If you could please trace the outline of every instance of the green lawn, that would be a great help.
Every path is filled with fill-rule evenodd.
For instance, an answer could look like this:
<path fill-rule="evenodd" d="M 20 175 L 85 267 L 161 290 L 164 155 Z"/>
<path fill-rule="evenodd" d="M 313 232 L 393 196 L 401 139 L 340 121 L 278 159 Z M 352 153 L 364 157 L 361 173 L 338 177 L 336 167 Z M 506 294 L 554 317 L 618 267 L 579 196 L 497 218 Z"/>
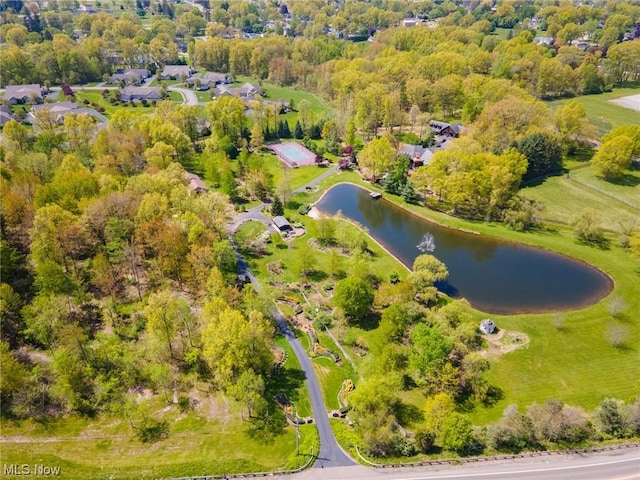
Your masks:
<path fill-rule="evenodd" d="M 351 365 L 346 359 L 342 359 L 342 366 L 338 365 L 328 358 L 322 357 L 317 357 L 313 359 L 314 369 L 322 388 L 326 406 L 330 410 L 336 410 L 340 408 L 338 400 L 338 395 L 345 380 L 350 379 L 357 384 L 357 376 Z M 318 332 L 318 337 L 321 345 L 325 347 L 341 356 L 340 350 L 326 333 Z"/>
<path fill-rule="evenodd" d="M 491 315 L 500 328 L 522 332 L 530 337 L 530 344 L 526 347 L 507 354 L 493 361 L 487 377 L 490 382 L 501 389 L 503 396 L 495 405 L 488 407 L 479 406 L 469 414 L 477 424 L 487 423 L 500 417 L 505 407 L 514 403 L 523 408 L 534 402 L 541 402 L 549 398 L 559 398 L 567 403 L 593 410 L 602 399 L 608 396 L 627 399 L 640 394 L 640 324 L 637 320 L 637 314 L 640 310 L 640 297 L 637 293 L 640 282 L 640 260 L 634 259 L 617 244 L 617 236 L 612 236 L 610 249 L 604 250 L 579 244 L 575 240 L 571 229 L 560 226 L 538 232 L 523 233 L 512 231 L 500 224 L 464 221 L 422 207 L 405 205 L 396 197 L 386 194 L 385 198 L 398 203 L 418 214 L 447 226 L 467 229 L 495 237 L 556 251 L 592 264 L 609 274 L 616 281 L 612 294 L 597 304 L 584 309 L 566 314 L 565 330 L 558 331 L 553 325 L 555 314 L 501 316 Z M 551 212 L 563 212 L 567 219 L 586 206 L 601 210 L 605 223 L 614 228 L 614 219 L 623 215 L 631 215 L 635 211 L 611 198 L 576 187 L 563 177 L 553 177 L 541 185 L 527 189 L 525 195 L 537 195 L 556 205 Z M 580 170 L 579 178 L 628 199 L 637 198 L 637 187 L 603 186 L 585 170 Z M 611 324 L 621 325 L 626 333 L 624 348 L 614 348 L 609 341 L 607 331 Z M 608 307 L 610 299 L 618 296 L 627 303 L 626 316 L 619 320 L 612 319 Z M 343 173 L 322 181 L 323 186 L 346 180 L 372 188 L 353 173 Z M 343 342 L 347 344 L 361 336 L 365 342 L 372 331 L 351 328 Z M 300 194 L 300 202 L 309 203 L 317 199 L 321 193 Z M 416 407 L 423 408 L 422 400 L 419 395 L 405 400 L 417 402 Z M 485 318 L 486 314 L 475 311 L 476 318 Z M 381 270 L 379 266 L 372 266 L 371 271 L 391 271 Z M 355 361 L 359 362 L 358 356 L 353 355 Z M 557 206 L 567 204 L 567 208 Z"/>
<path fill-rule="evenodd" d="M 570 100 L 575 100 L 584 105 L 588 119 L 592 124 L 596 126 L 600 136 L 606 133 L 616 126 L 628 124 L 634 124 L 636 125 L 640 123 L 640 112 L 613 104 L 609 100 L 640 93 L 640 88 L 617 88 L 610 92 L 597 95 L 587 95 L 576 97 L 572 99 L 557 100 L 548 102 L 552 109 L 554 109 Z"/>
<path fill-rule="evenodd" d="M 259 84 L 266 94 L 265 98 L 273 101 L 281 99 L 291 103 L 292 99 L 294 108 L 296 108 L 300 101 L 304 99 L 310 103 L 310 109 L 322 117 L 330 114 L 331 110 L 330 106 L 323 100 L 316 95 L 311 93 L 302 91 L 292 87 L 283 87 L 263 81 L 258 81 L 252 77 L 236 76 L 234 86 L 238 86 L 246 82 Z"/>
<path fill-rule="evenodd" d="M 92 421 L 73 418 L 60 420 L 52 424 L 40 424 L 27 420 L 18 426 L 3 420 L 3 437 L 20 436 L 21 442 L 4 441 L 2 445 L 2 459 L 5 464 L 42 464 L 61 468 L 61 475 L 56 478 L 69 479 L 85 478 L 100 479 L 145 479 L 264 471 L 301 466 L 308 457 L 295 455 L 295 430 L 288 426 L 281 435 L 270 436 L 249 431 L 249 423 L 242 421 L 233 405 L 206 405 L 197 412 L 182 414 L 172 411 L 165 414 L 170 426 L 170 437 L 153 444 L 142 444 L 133 435 L 128 423 L 119 419 L 108 418 Z M 315 425 L 300 426 L 300 452 L 310 452 L 312 444 L 316 452 L 318 443 Z M 206 416 L 217 408 L 218 420 L 207 420 Z"/>
<path fill-rule="evenodd" d="M 138 114 L 140 115 L 153 113 L 155 109 L 149 103 L 146 108 L 138 103 L 136 107 L 132 107 L 128 102 L 125 107 L 121 104 L 113 105 L 107 100 L 103 99 L 101 93 L 103 92 L 96 90 L 84 90 L 76 92 L 76 100 L 80 105 L 85 99 L 92 103 L 96 103 L 99 106 L 104 107 L 105 111 L 103 115 L 109 117 L 115 113 L 119 109 L 125 108 L 125 109 L 134 114 Z M 110 94 L 108 98 L 109 98 L 114 94 Z"/>
<path fill-rule="evenodd" d="M 185 100 L 183 96 L 180 92 L 172 91 L 168 91 L 168 98 L 172 101 L 179 103 L 184 103 Z"/>
<path fill-rule="evenodd" d="M 278 346 L 285 349 L 287 353 L 287 359 L 284 367 L 276 379 L 282 387 L 286 391 L 289 401 L 293 403 L 299 416 L 304 417 L 312 416 L 312 410 L 307 388 L 304 382 L 304 373 L 301 369 L 300 365 L 291 347 L 284 337 L 279 337 L 276 342 Z"/>
<path fill-rule="evenodd" d="M 592 209 L 599 213 L 604 227 L 609 230 L 617 232 L 620 228 L 620 221 L 640 218 L 640 172 L 631 172 L 628 176 L 636 186 L 615 185 L 595 177 L 590 167 L 572 171 L 569 178 L 562 176 L 546 178 L 542 184 L 532 187 L 527 187 L 521 190 L 521 194 L 525 197 L 533 199 L 544 203 L 545 208 L 540 216 L 548 222 L 570 225 L 583 209 Z"/>
<path fill-rule="evenodd" d="M 199 102 L 208 102 L 212 100 L 212 98 L 211 91 L 196 91 L 195 93 L 197 97 Z"/>

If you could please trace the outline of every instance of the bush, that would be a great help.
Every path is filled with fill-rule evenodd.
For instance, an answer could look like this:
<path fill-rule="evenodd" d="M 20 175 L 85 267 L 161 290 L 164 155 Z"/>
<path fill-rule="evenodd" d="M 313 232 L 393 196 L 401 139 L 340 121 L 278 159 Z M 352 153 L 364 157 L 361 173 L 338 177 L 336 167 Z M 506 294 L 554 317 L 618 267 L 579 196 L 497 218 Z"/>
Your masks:
<path fill-rule="evenodd" d="M 308 213 L 311 208 L 312 207 L 308 204 L 303 204 L 298 207 L 297 211 L 300 215 L 304 215 Z"/>
<path fill-rule="evenodd" d="M 147 418 L 145 418 L 142 424 L 142 426 L 137 428 L 136 435 L 142 443 L 153 443 L 168 437 L 169 433 L 169 424 L 165 421 L 159 421 Z"/>

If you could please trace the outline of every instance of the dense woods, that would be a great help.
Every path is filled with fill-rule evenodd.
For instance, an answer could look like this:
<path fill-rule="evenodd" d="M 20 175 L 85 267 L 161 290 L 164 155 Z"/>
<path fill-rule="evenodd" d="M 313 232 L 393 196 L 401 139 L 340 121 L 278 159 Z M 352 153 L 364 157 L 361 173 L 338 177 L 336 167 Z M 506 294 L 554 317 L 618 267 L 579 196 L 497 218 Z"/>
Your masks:
<path fill-rule="evenodd" d="M 232 398 L 242 406 L 243 418 L 265 432 L 285 429 L 286 421 L 269 388 L 275 374 L 276 352 L 272 297 L 243 287 L 237 276 L 237 255 L 228 237 L 230 221 L 244 203 L 270 201 L 272 215 L 285 214 L 292 187 L 286 174 L 277 184 L 259 154 L 267 142 L 295 137 L 318 155 L 354 159 L 363 178 L 410 203 L 420 203 L 463 218 L 503 222 L 515 230 L 538 228 L 541 204 L 518 195 L 521 184 L 563 172 L 563 161 L 598 137 L 581 104 L 570 100 L 552 111 L 546 100 L 599 93 L 640 80 L 640 38 L 623 40 L 640 22 L 638 2 L 594 2 L 576 7 L 568 2 L 488 2 L 404 2 L 346 2 L 337 9 L 323 1 L 211 2 L 205 13 L 185 3 L 139 4 L 135 12 L 70 14 L 71 2 L 52 0 L 46 10 L 20 1 L 0 6 L 1 86 L 29 83 L 56 86 L 100 82 L 122 67 L 147 68 L 156 73 L 169 64 L 188 62 L 194 67 L 312 92 L 334 107 L 332 114 L 320 113 L 303 99 L 289 117 L 280 102 L 222 96 L 197 106 L 161 101 L 141 115 L 124 108 L 115 111 L 101 130 L 88 115 L 67 115 L 62 123 L 46 109 L 34 115 L 34 128 L 12 119 L 3 125 L 0 155 L 1 230 L 0 343 L 2 417 L 14 419 L 52 419 L 76 415 L 94 419 L 104 414 L 126 417 L 143 443 L 167 436 L 168 425 L 143 411 L 137 399 L 147 390 L 186 411 L 195 391 Z M 315 233 L 321 249 L 337 249 L 354 263 L 346 273 L 332 267 L 332 315 L 349 327 L 377 328 L 348 410 L 366 455 L 395 457 L 446 451 L 458 454 L 550 448 L 640 434 L 640 400 L 604 399 L 593 414 L 557 400 L 507 409 L 498 423 L 477 429 L 463 411 L 498 401 L 501 389 L 485 380 L 489 365 L 471 308 L 463 301 L 444 301 L 435 287 L 449 276 L 446 267 L 431 255 L 418 256 L 407 278 L 367 270 L 372 256 L 365 237 L 329 220 L 317 220 Z M 591 162 L 595 173 L 609 182 L 620 181 L 640 154 L 640 126 L 624 124 L 603 136 Z M 462 122 L 460 137 L 435 150 L 427 165 L 415 169 L 412 158 L 398 154 L 402 143 L 432 147 L 436 142 L 430 120 Z M 575 223 L 578 240 L 599 245 L 604 235 L 587 213 Z M 313 254 L 293 259 L 292 266 L 306 282 L 317 272 Z M 398 393 L 418 390 L 427 396 L 423 411 L 412 411 Z M 213 190 L 194 193 L 186 171 L 203 173 Z M 625 248 L 640 252 L 640 235 L 633 225 L 626 230 Z M 538 29 L 555 38 L 553 46 L 535 39 Z M 401 25 L 409 17 L 427 23 L 414 28 Z M 510 28 L 507 38 L 497 36 L 496 28 Z M 143 23 L 145 12 L 154 12 L 151 21 Z M 413 429 L 408 436 L 401 426 L 411 423 Z"/>

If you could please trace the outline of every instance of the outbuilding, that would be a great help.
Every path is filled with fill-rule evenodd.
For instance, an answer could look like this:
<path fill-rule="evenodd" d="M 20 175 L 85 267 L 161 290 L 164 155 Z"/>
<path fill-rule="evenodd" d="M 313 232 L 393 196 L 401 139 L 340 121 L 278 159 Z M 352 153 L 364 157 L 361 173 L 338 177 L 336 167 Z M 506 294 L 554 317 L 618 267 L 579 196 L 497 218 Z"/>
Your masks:
<path fill-rule="evenodd" d="M 277 216 L 272 218 L 272 220 L 277 229 L 281 232 L 285 232 L 292 231 L 293 229 L 289 222 L 287 220 L 284 216 Z"/>

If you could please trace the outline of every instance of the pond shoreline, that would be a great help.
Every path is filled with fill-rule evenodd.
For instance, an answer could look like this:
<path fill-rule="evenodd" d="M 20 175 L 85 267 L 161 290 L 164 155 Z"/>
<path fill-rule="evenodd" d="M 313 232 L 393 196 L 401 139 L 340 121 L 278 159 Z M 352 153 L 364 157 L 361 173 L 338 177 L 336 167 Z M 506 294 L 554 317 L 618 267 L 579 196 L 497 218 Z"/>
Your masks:
<path fill-rule="evenodd" d="M 539 302 L 535 299 L 528 299 L 518 306 L 510 305 L 508 299 L 501 304 L 499 300 L 501 294 L 492 294 L 486 298 L 495 298 L 498 303 L 491 305 L 482 300 L 480 293 L 483 287 L 470 288 L 467 281 L 461 281 L 460 277 L 461 273 L 459 262 L 449 259 L 447 267 L 460 278 L 453 278 L 448 290 L 446 284 L 441 289 L 442 293 L 446 294 L 452 298 L 468 298 L 473 307 L 483 312 L 500 315 L 535 314 L 545 314 L 580 310 L 598 303 L 609 296 L 616 286 L 615 280 L 606 272 L 594 265 L 574 256 L 542 246 L 486 234 L 479 232 L 447 225 L 436 221 L 420 213 L 407 208 L 395 199 L 384 198 L 389 202 L 389 206 L 384 208 L 394 207 L 422 221 L 438 227 L 448 232 L 479 236 L 485 239 L 482 244 L 473 247 L 473 255 L 483 255 L 480 251 L 484 248 L 488 250 L 484 255 L 488 255 L 489 262 L 499 262 L 495 266 L 483 267 L 497 269 L 506 275 L 502 280 L 503 284 L 507 282 L 504 295 L 509 295 L 509 289 L 516 288 L 514 278 L 523 279 L 522 291 L 532 289 L 535 298 L 537 288 L 537 295 L 542 297 Z M 582 286 L 575 287 L 573 291 L 568 292 L 570 296 L 576 297 L 572 305 L 570 297 L 564 305 L 561 298 L 550 296 L 544 297 L 545 286 L 537 286 L 544 283 L 544 270 L 541 274 L 540 269 L 545 267 L 534 265 L 540 261 L 552 266 L 551 271 L 560 270 L 559 278 L 567 269 L 574 278 L 563 285 L 573 287 L 573 283 L 576 278 L 583 280 Z M 386 229 L 386 234 L 380 230 L 375 238 L 367 225 L 361 225 L 359 220 L 341 217 L 364 230 L 373 241 L 410 271 L 410 259 L 394 254 L 386 244 L 390 241 L 394 247 L 401 248 L 401 243 L 404 248 L 403 252 L 407 252 L 408 244 L 406 239 L 399 243 L 390 239 L 388 231 L 390 227 L 387 223 L 378 225 L 378 229 Z M 346 181 L 337 183 L 326 189 L 312 205 L 316 210 L 321 211 L 323 215 L 334 216 L 336 212 L 332 212 L 318 208 L 329 192 L 341 185 L 349 185 L 368 195 L 371 189 L 353 182 Z M 449 245 L 444 250 L 462 249 L 460 254 L 464 256 L 464 248 L 471 248 L 461 246 L 457 247 Z M 521 277 L 512 270 L 518 265 L 522 267 L 521 271 L 526 274 Z M 513 256 L 516 251 L 513 268 L 509 264 L 509 255 Z M 521 265 L 527 259 L 527 255 L 531 256 L 532 263 Z M 387 242 L 378 238 L 380 235 L 387 236 Z M 462 290 L 467 290 L 458 294 L 458 285 L 462 285 Z M 399 220 L 402 224 L 399 228 L 409 228 Z M 584 298 L 579 298 L 585 288 Z M 522 249 L 527 249 L 525 253 L 517 251 Z M 488 259 L 479 259 L 484 264 Z M 493 259 L 494 254 L 501 258 Z M 564 265 L 557 262 L 569 262 Z M 469 272 L 473 274 L 473 265 Z M 393 216 L 393 211 L 386 213 Z M 469 243 L 468 237 L 463 242 Z M 388 218 L 383 221 L 388 223 Z M 512 298 L 518 298 L 517 294 Z M 411 235 L 415 236 L 415 231 Z M 506 253 L 501 251 L 506 249 Z"/>

